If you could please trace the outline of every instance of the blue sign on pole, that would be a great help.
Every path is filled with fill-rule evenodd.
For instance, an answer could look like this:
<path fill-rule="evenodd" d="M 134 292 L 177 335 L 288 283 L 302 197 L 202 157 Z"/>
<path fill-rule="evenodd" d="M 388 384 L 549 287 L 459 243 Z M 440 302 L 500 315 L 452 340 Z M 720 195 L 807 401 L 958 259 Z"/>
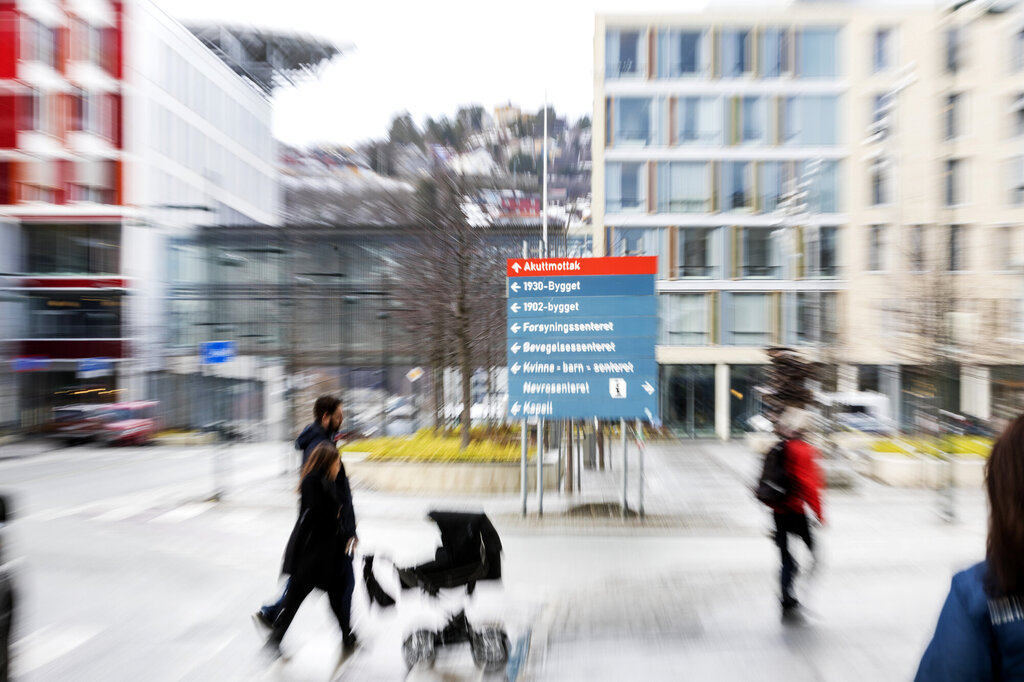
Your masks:
<path fill-rule="evenodd" d="M 113 373 L 113 361 L 109 358 L 87 358 L 79 360 L 77 374 L 79 378 L 93 378 L 103 376 L 107 376 Z"/>
<path fill-rule="evenodd" d="M 514 418 L 541 417 L 560 419 L 597 417 L 604 419 L 639 418 L 654 422 L 658 419 L 658 367 L 654 356 L 658 331 L 656 282 L 657 258 L 643 257 L 611 258 L 512 259 L 508 261 L 507 345 L 509 397 L 509 415 Z"/>
<path fill-rule="evenodd" d="M 200 363 L 204 365 L 225 363 L 235 357 L 236 353 L 236 341 L 215 341 L 201 343 Z"/>
<path fill-rule="evenodd" d="M 49 369 L 51 362 L 50 358 L 38 357 L 17 357 L 12 360 L 12 371 L 17 372 L 40 371 Z"/>

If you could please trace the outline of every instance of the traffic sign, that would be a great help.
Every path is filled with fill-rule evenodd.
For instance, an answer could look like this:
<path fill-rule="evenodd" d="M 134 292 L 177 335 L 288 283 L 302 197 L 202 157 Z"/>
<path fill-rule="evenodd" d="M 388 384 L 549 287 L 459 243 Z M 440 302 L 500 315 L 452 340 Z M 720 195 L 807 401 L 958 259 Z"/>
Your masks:
<path fill-rule="evenodd" d="M 79 360 L 78 364 L 77 373 L 77 378 L 94 378 L 104 376 L 110 376 L 113 372 L 113 361 L 109 358 L 89 358 Z"/>
<path fill-rule="evenodd" d="M 658 329 L 656 284 L 657 259 L 652 257 L 625 257 L 619 258 L 510 259 L 506 264 L 508 277 L 507 336 L 509 415 L 515 418 L 543 417 L 556 418 L 643 418 L 654 422 L 658 416 L 657 364 L 654 353 Z"/>
<path fill-rule="evenodd" d="M 653 275 L 595 275 L 591 276 L 510 278 L 508 288 L 508 297 L 513 298 L 523 298 L 541 296 L 566 297 L 597 296 L 651 296 L 655 294 L 655 283 Z"/>
<path fill-rule="evenodd" d="M 234 358 L 236 354 L 236 341 L 214 341 L 202 343 L 200 347 L 201 351 L 200 363 L 205 365 L 208 364 L 220 364 L 225 363 Z"/>
<path fill-rule="evenodd" d="M 561 297 L 513 298 L 508 301 L 507 309 L 509 317 L 571 317 L 605 315 L 614 317 L 635 316 L 658 316 L 657 296 L 588 296 L 572 300 Z"/>

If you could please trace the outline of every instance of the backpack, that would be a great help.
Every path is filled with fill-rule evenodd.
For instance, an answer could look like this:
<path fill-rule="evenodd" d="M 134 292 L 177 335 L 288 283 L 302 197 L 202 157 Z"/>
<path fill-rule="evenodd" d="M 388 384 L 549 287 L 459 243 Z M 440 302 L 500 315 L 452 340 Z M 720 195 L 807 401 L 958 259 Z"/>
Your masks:
<path fill-rule="evenodd" d="M 791 481 L 786 466 L 786 440 L 779 440 L 765 455 L 761 475 L 754 491 L 755 497 L 765 505 L 775 508 L 780 506 L 790 496 L 791 488 Z"/>

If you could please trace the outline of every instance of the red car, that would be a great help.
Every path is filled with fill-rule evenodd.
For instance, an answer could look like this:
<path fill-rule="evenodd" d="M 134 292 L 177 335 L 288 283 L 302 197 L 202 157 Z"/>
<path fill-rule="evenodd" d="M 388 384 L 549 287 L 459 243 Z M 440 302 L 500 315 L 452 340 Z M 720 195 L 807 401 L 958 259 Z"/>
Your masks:
<path fill-rule="evenodd" d="M 142 445 L 151 440 L 161 428 L 161 421 L 156 415 L 156 408 L 159 403 L 155 401 L 137 401 L 116 404 L 112 406 L 104 421 L 101 439 L 110 445 Z"/>

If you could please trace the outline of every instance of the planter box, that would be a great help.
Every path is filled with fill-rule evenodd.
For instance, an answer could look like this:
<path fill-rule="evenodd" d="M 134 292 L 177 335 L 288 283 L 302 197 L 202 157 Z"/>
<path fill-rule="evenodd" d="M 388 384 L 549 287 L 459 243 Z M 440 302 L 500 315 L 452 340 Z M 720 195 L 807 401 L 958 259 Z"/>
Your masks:
<path fill-rule="evenodd" d="M 353 480 L 367 485 L 376 490 L 412 494 L 515 494 L 521 491 L 521 465 L 517 463 L 436 463 L 395 461 L 389 462 L 362 460 L 350 461 L 346 455 L 344 459 L 347 475 Z M 544 490 L 555 490 L 557 473 L 555 462 L 544 463 Z M 534 460 L 528 463 L 528 486 L 531 491 L 536 491 L 536 468 Z"/>
<path fill-rule="evenodd" d="M 950 474 L 949 469 L 950 463 L 929 457 L 879 453 L 870 453 L 868 457 L 870 462 L 870 474 L 874 479 L 892 486 L 926 488 L 936 489 L 945 485 Z M 983 485 L 985 460 L 975 457 L 955 457 L 952 461 L 952 474 L 954 483 L 957 487 L 972 488 L 979 488 Z"/>

